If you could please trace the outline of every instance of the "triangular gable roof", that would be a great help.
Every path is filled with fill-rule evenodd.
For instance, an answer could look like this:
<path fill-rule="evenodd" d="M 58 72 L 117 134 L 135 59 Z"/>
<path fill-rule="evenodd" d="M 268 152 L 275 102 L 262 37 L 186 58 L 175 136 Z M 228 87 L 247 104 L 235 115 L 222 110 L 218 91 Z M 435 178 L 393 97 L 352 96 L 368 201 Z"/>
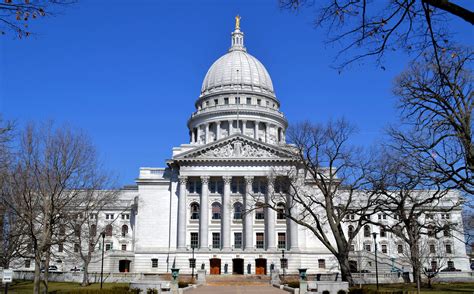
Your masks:
<path fill-rule="evenodd" d="M 233 134 L 233 135 L 186 152 L 179 154 L 173 158 L 173 160 L 180 161 L 251 161 L 285 161 L 292 160 L 292 154 L 283 148 L 258 141 L 250 137 L 239 134 Z"/>

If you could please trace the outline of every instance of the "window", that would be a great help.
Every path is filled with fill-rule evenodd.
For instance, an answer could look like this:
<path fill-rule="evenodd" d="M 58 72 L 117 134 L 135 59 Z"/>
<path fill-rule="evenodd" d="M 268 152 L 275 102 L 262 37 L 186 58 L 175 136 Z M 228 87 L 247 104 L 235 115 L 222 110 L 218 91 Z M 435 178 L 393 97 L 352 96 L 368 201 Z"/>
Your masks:
<path fill-rule="evenodd" d="M 243 194 L 245 193 L 245 183 L 243 179 L 244 178 L 234 177 L 233 176 L 231 183 L 231 192 L 234 194 L 238 194 L 236 193 Z"/>
<path fill-rule="evenodd" d="M 278 233 L 278 249 L 286 249 L 286 233 L 282 232 L 280 233 Z"/>
<path fill-rule="evenodd" d="M 123 214 L 121 216 L 123 221 L 124 220 L 129 220 L 130 219 L 130 215 L 128 214 Z"/>
<path fill-rule="evenodd" d="M 252 189 L 254 194 L 266 194 L 266 190 L 267 184 L 265 179 L 261 178 L 255 178 L 252 184 Z"/>
<path fill-rule="evenodd" d="M 216 107 L 219 103 L 218 104 L 218 99 L 214 99 L 214 104 Z"/>
<path fill-rule="evenodd" d="M 382 244 L 381 247 L 382 254 L 383 253 L 385 253 L 386 255 L 387 251 L 387 245 L 386 244 Z"/>
<path fill-rule="evenodd" d="M 274 192 L 276 193 L 280 193 L 287 194 L 289 190 L 289 181 L 287 178 L 283 177 L 277 177 L 277 178 L 274 183 Z"/>
<path fill-rule="evenodd" d="M 318 266 L 320 269 L 324 269 L 326 268 L 325 259 L 318 259 Z"/>
<path fill-rule="evenodd" d="M 223 194 L 223 183 L 222 179 L 216 178 L 211 178 L 209 181 L 209 189 L 210 193 L 214 194 L 218 193 L 219 194 Z"/>
<path fill-rule="evenodd" d="M 212 248 L 217 249 L 221 248 L 220 247 L 220 233 L 212 233 Z"/>
<path fill-rule="evenodd" d="M 199 178 L 189 178 L 188 181 L 188 190 L 189 194 L 200 194 L 201 192 L 202 184 Z"/>
<path fill-rule="evenodd" d="M 428 219 L 434 219 L 433 214 L 426 214 L 425 218 Z"/>
<path fill-rule="evenodd" d="M 127 245 L 126 244 L 122 244 L 121 246 L 121 250 L 124 251 L 128 250 L 127 249 Z"/>
<path fill-rule="evenodd" d="M 214 202 L 212 205 L 212 219 L 215 220 L 221 219 L 221 204 L 217 202 Z"/>
<path fill-rule="evenodd" d="M 97 219 L 97 214 L 90 214 L 89 217 L 91 220 Z"/>
<path fill-rule="evenodd" d="M 387 218 L 387 214 L 383 214 L 383 220 L 386 220 Z"/>
<path fill-rule="evenodd" d="M 378 219 L 381 220 L 382 218 L 382 214 L 378 214 Z"/>
<path fill-rule="evenodd" d="M 398 246 L 397 244 L 397 250 L 399 254 L 403 254 L 403 245 L 399 244 Z"/>
<path fill-rule="evenodd" d="M 353 238 L 354 236 L 354 227 L 351 225 L 349 225 L 348 228 L 348 236 L 349 238 Z"/>
<path fill-rule="evenodd" d="M 438 268 L 438 265 L 436 260 L 432 260 L 431 263 L 431 267 L 432 271 L 436 272 Z"/>
<path fill-rule="evenodd" d="M 427 230 L 427 236 L 430 237 L 434 237 L 433 225 L 432 227 L 432 225 L 428 225 Z"/>
<path fill-rule="evenodd" d="M 153 268 L 157 268 L 158 266 L 158 259 L 154 258 L 152 259 L 151 260 L 151 267 Z"/>
<path fill-rule="evenodd" d="M 451 235 L 450 229 L 449 225 L 445 225 L 444 228 L 443 233 L 444 231 L 444 236 L 446 237 L 450 237 Z"/>
<path fill-rule="evenodd" d="M 106 218 L 107 220 L 111 220 L 114 219 L 114 214 L 106 214 Z"/>
<path fill-rule="evenodd" d="M 380 237 L 386 237 L 386 232 L 385 228 L 381 227 L 380 230 Z"/>
<path fill-rule="evenodd" d="M 430 244 L 429 247 L 430 253 L 436 253 L 435 245 L 434 244 Z"/>
<path fill-rule="evenodd" d="M 108 224 L 105 229 L 105 235 L 108 236 L 112 236 L 113 229 L 111 224 Z"/>
<path fill-rule="evenodd" d="M 81 226 L 80 224 L 76 224 L 74 227 L 74 234 L 76 237 L 80 237 L 81 235 Z"/>
<path fill-rule="evenodd" d="M 90 236 L 95 237 L 97 234 L 97 226 L 94 224 L 93 223 L 90 227 Z"/>
<path fill-rule="evenodd" d="M 265 216 L 264 215 L 264 211 L 263 204 L 261 202 L 257 202 L 256 204 L 255 215 L 255 219 L 258 220 L 264 220 Z"/>
<path fill-rule="evenodd" d="M 74 244 L 74 252 L 77 253 L 80 251 L 80 247 L 79 244 L 75 243 L 77 244 Z"/>
<path fill-rule="evenodd" d="M 206 101 L 205 104 L 206 107 L 210 106 L 209 105 L 209 101 Z"/>
<path fill-rule="evenodd" d="M 447 265 L 448 270 L 455 270 L 454 263 L 453 261 L 449 261 L 448 260 Z"/>
<path fill-rule="evenodd" d="M 370 252 L 371 250 L 371 245 L 369 244 L 365 244 L 364 248 L 366 249 L 364 250 Z"/>
<path fill-rule="evenodd" d="M 446 213 L 447 214 L 441 214 L 441 218 L 444 219 L 450 219 L 450 214 Z"/>
<path fill-rule="evenodd" d="M 194 202 L 190 204 L 191 218 L 193 220 L 198 220 L 200 216 L 200 207 L 198 203 Z"/>
<path fill-rule="evenodd" d="M 240 104 L 240 97 L 235 97 L 235 104 Z"/>
<path fill-rule="evenodd" d="M 249 97 L 246 98 L 246 103 L 247 105 L 251 105 L 251 98 Z"/>
<path fill-rule="evenodd" d="M 364 228 L 364 237 L 369 237 L 371 236 L 371 232 L 370 227 L 369 225 L 365 225 Z"/>
<path fill-rule="evenodd" d="M 128 227 L 127 225 L 123 225 L 122 228 L 121 233 L 122 237 L 125 237 L 128 233 Z"/>
<path fill-rule="evenodd" d="M 261 106 L 261 99 L 257 99 L 257 105 Z"/>
<path fill-rule="evenodd" d="M 66 233 L 66 228 L 64 224 L 61 224 L 59 230 L 59 234 L 60 236 L 64 236 Z"/>
<path fill-rule="evenodd" d="M 27 259 L 25 261 L 25 268 L 30 268 L 31 264 L 31 260 Z"/>
<path fill-rule="evenodd" d="M 105 250 L 107 251 L 112 250 L 112 247 L 113 249 L 112 243 L 106 243 L 105 246 Z"/>
<path fill-rule="evenodd" d="M 445 247 L 446 250 L 445 250 L 447 254 L 452 254 L 452 248 L 451 244 L 446 244 Z"/>
<path fill-rule="evenodd" d="M 269 101 L 266 101 L 266 106 L 269 107 L 270 103 Z"/>
<path fill-rule="evenodd" d="M 227 105 L 229 104 L 229 98 L 225 97 L 227 98 L 224 98 L 224 104 Z"/>
<path fill-rule="evenodd" d="M 242 218 L 242 203 L 238 202 L 237 201 L 234 205 L 234 217 L 232 217 L 236 220 L 241 220 Z"/>
<path fill-rule="evenodd" d="M 285 219 L 285 207 L 284 203 L 278 203 L 276 209 L 277 215 L 277 219 L 281 220 Z"/>
<path fill-rule="evenodd" d="M 355 251 L 355 246 L 356 245 L 352 244 L 351 243 L 349 251 L 350 250 L 351 251 Z"/>
<path fill-rule="evenodd" d="M 263 249 L 264 247 L 264 233 L 256 233 L 256 248 Z"/>
<path fill-rule="evenodd" d="M 240 248 L 238 249 L 242 248 L 242 234 L 241 232 L 238 232 L 234 233 L 234 248 Z"/>
<path fill-rule="evenodd" d="M 199 243 L 199 239 L 198 236 L 199 236 L 197 232 L 191 232 L 190 234 L 190 238 L 191 248 L 198 248 Z"/>
<path fill-rule="evenodd" d="M 58 246 L 58 252 L 63 252 L 64 251 L 64 247 L 63 243 L 59 243 Z"/>

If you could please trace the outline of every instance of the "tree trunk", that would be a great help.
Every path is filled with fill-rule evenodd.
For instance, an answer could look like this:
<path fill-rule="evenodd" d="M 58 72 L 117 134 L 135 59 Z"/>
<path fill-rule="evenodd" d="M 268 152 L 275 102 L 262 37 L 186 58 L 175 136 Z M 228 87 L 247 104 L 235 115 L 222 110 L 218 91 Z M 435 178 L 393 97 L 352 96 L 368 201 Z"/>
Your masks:
<path fill-rule="evenodd" d="M 43 278 L 43 282 L 44 286 L 43 293 L 46 294 L 48 293 L 48 289 L 49 269 L 50 261 L 51 257 L 51 253 L 48 251 L 45 255 L 45 266 L 44 264 L 45 269 Z"/>
<path fill-rule="evenodd" d="M 89 261 L 84 260 L 84 265 L 83 280 L 81 286 L 87 286 L 89 285 L 89 281 L 88 270 Z M 89 260 L 91 259 L 89 258 L 88 258 Z"/>
<path fill-rule="evenodd" d="M 410 245 L 410 257 L 413 270 L 413 279 L 417 286 L 417 293 L 420 293 L 421 283 L 421 269 L 419 253 L 418 245 L 419 244 L 415 243 Z"/>
<path fill-rule="evenodd" d="M 348 256 L 343 256 L 337 256 L 341 272 L 341 280 L 343 281 L 347 281 L 349 284 L 349 286 L 353 286 L 354 284 L 352 277 L 352 275 L 350 270 L 350 266 Z"/>
<path fill-rule="evenodd" d="M 35 254 L 35 265 L 34 284 L 34 294 L 40 294 L 41 278 L 41 258 L 36 255 L 38 254 Z"/>

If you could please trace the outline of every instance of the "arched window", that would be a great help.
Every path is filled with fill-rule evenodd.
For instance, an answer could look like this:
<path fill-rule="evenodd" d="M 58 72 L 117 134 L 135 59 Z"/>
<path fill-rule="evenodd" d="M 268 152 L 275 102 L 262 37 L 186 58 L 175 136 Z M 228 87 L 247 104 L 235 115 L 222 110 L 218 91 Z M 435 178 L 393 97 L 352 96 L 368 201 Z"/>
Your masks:
<path fill-rule="evenodd" d="M 348 228 L 348 236 L 349 238 L 353 238 L 354 237 L 353 233 L 354 235 L 354 227 L 351 225 L 349 225 Z"/>
<path fill-rule="evenodd" d="M 214 202 L 212 205 L 212 219 L 218 220 L 216 219 L 221 219 L 221 204 L 217 202 Z"/>
<path fill-rule="evenodd" d="M 194 202 L 190 204 L 191 218 L 192 220 L 196 220 L 199 219 L 200 213 L 200 207 L 198 203 Z"/>
<path fill-rule="evenodd" d="M 255 215 L 255 219 L 258 220 L 263 220 L 265 218 L 264 215 L 264 204 L 260 202 L 257 202 L 256 204 Z"/>
<path fill-rule="evenodd" d="M 369 225 L 365 225 L 364 228 L 364 237 L 370 237 L 371 235 L 371 230 Z"/>
<path fill-rule="evenodd" d="M 280 203 L 282 202 L 278 203 L 276 208 L 277 214 L 277 219 L 285 219 L 285 207 L 284 203 Z"/>
<path fill-rule="evenodd" d="M 93 223 L 90 227 L 90 236 L 95 237 L 97 234 L 97 226 L 94 224 Z"/>
<path fill-rule="evenodd" d="M 128 227 L 127 225 L 123 225 L 122 228 L 122 237 L 125 237 L 128 233 Z"/>
<path fill-rule="evenodd" d="M 106 236 L 112 236 L 113 229 L 111 224 L 108 224 L 105 229 L 105 232 Z"/>
<path fill-rule="evenodd" d="M 242 219 L 242 203 L 238 202 L 237 201 L 234 205 L 234 217 L 232 217 L 236 220 L 238 220 Z"/>

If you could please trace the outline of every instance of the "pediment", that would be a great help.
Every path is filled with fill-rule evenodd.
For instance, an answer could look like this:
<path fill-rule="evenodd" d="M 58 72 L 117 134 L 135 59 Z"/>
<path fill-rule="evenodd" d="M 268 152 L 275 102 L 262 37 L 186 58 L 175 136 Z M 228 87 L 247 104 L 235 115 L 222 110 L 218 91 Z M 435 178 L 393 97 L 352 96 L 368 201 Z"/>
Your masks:
<path fill-rule="evenodd" d="M 215 142 L 213 142 L 193 150 L 180 154 L 173 159 L 178 160 L 283 160 L 291 160 L 292 157 L 290 152 L 280 147 L 266 144 L 248 137 L 237 134 Z"/>

